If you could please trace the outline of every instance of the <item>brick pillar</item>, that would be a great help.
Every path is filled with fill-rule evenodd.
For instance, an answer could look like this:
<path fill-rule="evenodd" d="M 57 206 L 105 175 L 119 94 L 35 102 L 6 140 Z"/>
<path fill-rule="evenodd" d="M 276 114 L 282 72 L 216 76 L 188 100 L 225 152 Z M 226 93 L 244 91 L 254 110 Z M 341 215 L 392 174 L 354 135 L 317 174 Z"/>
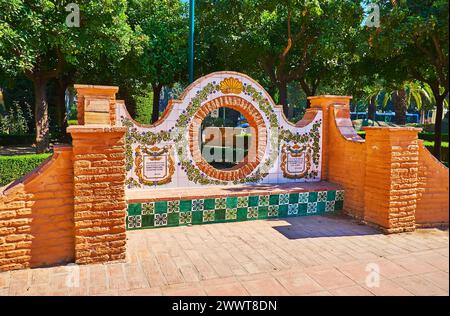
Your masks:
<path fill-rule="evenodd" d="M 350 104 L 351 96 L 343 96 L 324 95 L 320 96 L 316 96 L 308 97 L 310 104 L 311 109 L 319 109 L 323 112 L 322 147 L 322 167 L 321 180 L 328 180 L 328 161 L 329 157 L 328 153 L 329 147 L 329 125 L 330 119 L 329 110 L 332 105 L 338 105 L 348 109 Z"/>
<path fill-rule="evenodd" d="M 118 87 L 112 86 L 82 85 L 73 85 L 77 91 L 77 117 L 79 125 L 104 124 L 109 125 L 115 125 L 115 120 L 116 94 L 118 91 Z"/>
<path fill-rule="evenodd" d="M 125 155 L 124 136 L 127 128 L 114 126 L 115 122 L 115 95 L 118 87 L 111 87 L 75 85 L 79 98 L 78 103 L 79 125 L 69 127 L 68 131 L 72 136 L 74 176 L 74 211 L 75 233 L 75 261 L 80 264 L 124 260 L 126 252 L 126 226 L 125 222 L 126 212 L 125 189 Z"/>
<path fill-rule="evenodd" d="M 366 127 L 366 166 L 365 196 L 364 200 L 365 208 L 364 215 L 365 221 L 375 224 L 388 233 L 411 231 L 415 230 L 415 213 L 417 201 L 418 171 L 419 148 L 418 143 L 418 132 L 422 129 L 414 128 L 398 128 Z"/>

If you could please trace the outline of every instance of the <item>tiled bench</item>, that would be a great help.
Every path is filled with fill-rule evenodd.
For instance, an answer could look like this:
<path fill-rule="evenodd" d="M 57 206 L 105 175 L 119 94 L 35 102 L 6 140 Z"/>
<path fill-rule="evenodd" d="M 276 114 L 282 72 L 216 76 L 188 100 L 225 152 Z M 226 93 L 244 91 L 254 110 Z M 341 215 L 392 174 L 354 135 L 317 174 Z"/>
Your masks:
<path fill-rule="evenodd" d="M 193 188 L 175 189 L 161 189 L 142 191 L 127 191 L 128 212 L 127 217 L 127 229 L 130 230 L 172 226 L 189 225 L 262 219 L 267 219 L 324 214 L 342 210 L 344 197 L 344 192 L 340 186 L 327 182 L 318 182 L 314 183 L 296 183 L 276 185 L 255 185 L 224 187 Z"/>

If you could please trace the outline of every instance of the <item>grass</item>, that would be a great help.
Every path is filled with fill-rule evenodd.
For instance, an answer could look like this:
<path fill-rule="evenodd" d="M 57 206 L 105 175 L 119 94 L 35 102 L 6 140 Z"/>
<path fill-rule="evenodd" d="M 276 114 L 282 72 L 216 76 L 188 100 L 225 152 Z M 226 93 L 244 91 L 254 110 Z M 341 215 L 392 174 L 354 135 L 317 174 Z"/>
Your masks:
<path fill-rule="evenodd" d="M 424 141 L 424 145 L 427 147 L 434 147 L 435 142 L 433 141 Z M 441 147 L 444 148 L 448 148 L 449 146 L 449 142 L 441 142 Z"/>

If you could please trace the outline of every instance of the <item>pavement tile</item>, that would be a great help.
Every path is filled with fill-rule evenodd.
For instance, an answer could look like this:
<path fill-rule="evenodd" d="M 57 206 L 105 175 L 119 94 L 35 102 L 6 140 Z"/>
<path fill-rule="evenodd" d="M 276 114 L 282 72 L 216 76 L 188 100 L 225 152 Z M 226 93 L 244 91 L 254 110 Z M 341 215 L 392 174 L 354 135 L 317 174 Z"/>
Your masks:
<path fill-rule="evenodd" d="M 175 295 L 181 296 L 204 295 L 441 295 L 449 295 L 449 238 L 448 230 L 420 229 L 412 233 L 385 235 L 370 227 L 358 225 L 343 217 L 329 217 L 311 216 L 276 220 L 262 220 L 187 227 L 165 228 L 127 232 L 127 257 L 125 262 L 106 264 L 82 265 L 68 265 L 56 267 L 0 272 L 0 295 Z M 369 270 L 379 269 L 379 278 Z"/>
<path fill-rule="evenodd" d="M 436 271 L 438 269 L 437 268 L 430 264 L 426 263 L 423 259 L 416 257 L 409 256 L 400 259 L 392 260 L 395 263 L 407 270 L 413 274 L 418 274 Z"/>
<path fill-rule="evenodd" d="M 414 295 L 396 283 L 390 280 L 386 279 L 380 279 L 380 283 L 378 285 L 374 285 L 370 287 L 363 285 L 364 289 L 365 288 L 372 293 L 377 296 L 409 296 Z"/>
<path fill-rule="evenodd" d="M 425 296 L 444 295 L 445 291 L 440 288 L 430 281 L 418 275 L 413 275 L 415 276 L 410 276 L 393 279 L 393 281 L 413 294 L 419 296 Z"/>
<path fill-rule="evenodd" d="M 422 274 L 421 277 L 427 280 L 432 282 L 434 284 L 447 292 L 449 292 L 449 274 L 445 272 L 439 271 L 435 271 L 437 272 L 433 272 Z"/>
<path fill-rule="evenodd" d="M 280 274 L 275 277 L 283 287 L 292 295 L 302 295 L 310 293 L 318 292 L 324 290 L 320 285 L 305 273 L 301 272 L 290 272 L 288 273 Z"/>
<path fill-rule="evenodd" d="M 235 283 L 222 284 L 206 286 L 205 285 L 204 290 L 208 296 L 248 296 L 249 294 L 245 288 L 239 283 L 235 282 Z"/>
<path fill-rule="evenodd" d="M 346 287 L 330 290 L 331 294 L 335 296 L 373 296 L 373 294 L 365 288 L 358 285 L 347 287 Z"/>
<path fill-rule="evenodd" d="M 242 284 L 251 296 L 285 296 L 289 295 L 288 291 L 274 278 L 266 278 L 262 279 L 258 279 L 249 281 L 242 281 Z"/>
<path fill-rule="evenodd" d="M 161 288 L 157 287 L 153 287 L 151 288 L 146 288 L 134 289 L 126 291 L 119 291 L 119 295 L 122 296 L 161 296 L 162 294 Z"/>
<path fill-rule="evenodd" d="M 332 268 L 331 269 L 316 271 L 307 271 L 307 274 L 321 286 L 326 289 L 330 289 L 348 286 L 355 285 L 355 282 L 353 281 L 344 274 L 336 269 Z"/>

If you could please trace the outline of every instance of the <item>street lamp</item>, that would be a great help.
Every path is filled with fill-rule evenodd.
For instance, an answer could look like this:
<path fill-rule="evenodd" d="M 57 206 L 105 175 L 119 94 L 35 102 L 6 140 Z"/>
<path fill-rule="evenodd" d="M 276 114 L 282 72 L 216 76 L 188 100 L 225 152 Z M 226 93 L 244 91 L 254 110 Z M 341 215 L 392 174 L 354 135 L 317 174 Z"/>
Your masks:
<path fill-rule="evenodd" d="M 195 22 L 195 0 L 189 0 L 189 48 L 188 65 L 189 77 L 189 81 L 191 84 L 194 80 L 194 44 Z"/>

